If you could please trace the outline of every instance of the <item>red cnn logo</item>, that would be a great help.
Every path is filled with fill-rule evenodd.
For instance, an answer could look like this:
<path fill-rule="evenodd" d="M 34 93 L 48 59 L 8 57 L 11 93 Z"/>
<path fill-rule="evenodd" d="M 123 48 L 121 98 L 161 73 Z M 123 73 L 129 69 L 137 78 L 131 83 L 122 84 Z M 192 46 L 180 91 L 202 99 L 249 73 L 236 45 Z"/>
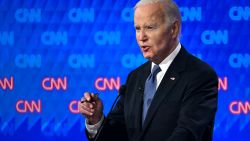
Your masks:
<path fill-rule="evenodd" d="M 79 110 L 78 104 L 81 102 L 77 100 L 74 100 L 70 102 L 68 106 L 69 109 L 71 113 L 76 114 L 80 113 Z"/>
<path fill-rule="evenodd" d="M 120 77 L 114 78 L 106 78 L 100 77 L 96 79 L 95 84 L 96 89 L 101 90 L 99 91 L 103 91 L 107 89 L 111 90 L 115 89 L 118 90 L 120 86 Z"/>
<path fill-rule="evenodd" d="M 61 78 L 56 78 L 58 79 L 51 77 L 47 77 L 45 78 L 44 78 L 42 82 L 42 86 L 44 90 L 51 91 L 55 89 L 58 90 L 62 89 L 63 90 L 67 90 L 68 82 L 67 77 Z"/>
<path fill-rule="evenodd" d="M 222 80 L 222 78 L 218 78 L 218 89 L 220 90 L 227 91 L 228 89 L 228 77 L 224 77 Z"/>
<path fill-rule="evenodd" d="M 22 113 L 28 113 L 28 112 L 32 113 L 37 112 L 37 113 L 41 113 L 41 100 L 39 100 L 36 102 L 35 100 L 31 100 L 30 102 L 26 100 L 18 100 L 16 104 L 16 108 L 17 112 Z"/>
<path fill-rule="evenodd" d="M 235 115 L 237 115 L 242 114 L 240 113 L 246 114 L 250 113 L 250 103 L 248 101 L 244 102 L 240 101 L 234 101 L 230 103 L 229 108 L 230 112 Z"/>
<path fill-rule="evenodd" d="M 14 86 L 14 77 L 10 76 L 12 77 L 9 79 L 5 77 L 2 79 L 0 79 L 0 88 L 3 88 L 1 89 L 6 90 L 8 87 L 9 90 L 13 90 Z"/>

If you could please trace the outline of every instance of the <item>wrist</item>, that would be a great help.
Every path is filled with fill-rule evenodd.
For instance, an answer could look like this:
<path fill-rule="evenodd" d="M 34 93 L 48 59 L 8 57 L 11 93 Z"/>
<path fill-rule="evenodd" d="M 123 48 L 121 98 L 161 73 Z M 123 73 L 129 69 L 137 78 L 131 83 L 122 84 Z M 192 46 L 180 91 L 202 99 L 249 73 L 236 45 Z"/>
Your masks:
<path fill-rule="evenodd" d="M 103 113 L 97 116 L 98 117 L 89 118 L 87 121 L 88 124 L 90 125 L 94 125 L 98 123 L 102 118 L 103 117 Z"/>

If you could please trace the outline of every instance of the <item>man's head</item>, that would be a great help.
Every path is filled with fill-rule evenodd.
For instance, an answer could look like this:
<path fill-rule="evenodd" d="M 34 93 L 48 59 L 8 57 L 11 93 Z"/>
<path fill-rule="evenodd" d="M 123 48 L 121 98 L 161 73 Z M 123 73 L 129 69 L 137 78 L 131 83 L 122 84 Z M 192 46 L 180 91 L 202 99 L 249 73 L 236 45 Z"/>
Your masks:
<path fill-rule="evenodd" d="M 145 58 L 150 60 L 157 64 L 159 64 L 165 58 L 174 50 L 177 45 L 179 41 L 179 37 L 181 26 L 181 18 L 180 13 L 176 4 L 171 0 L 140 0 L 136 5 L 134 9 L 135 11 L 134 18 L 134 22 L 136 33 L 136 38 L 138 43 Z"/>

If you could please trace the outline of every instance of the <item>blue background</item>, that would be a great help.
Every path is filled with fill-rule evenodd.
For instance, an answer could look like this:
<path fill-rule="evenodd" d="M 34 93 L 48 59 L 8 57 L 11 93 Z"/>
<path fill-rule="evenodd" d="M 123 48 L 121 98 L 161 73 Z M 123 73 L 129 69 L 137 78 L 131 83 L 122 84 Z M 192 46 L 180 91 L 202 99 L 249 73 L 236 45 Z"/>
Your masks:
<path fill-rule="evenodd" d="M 84 0 L 80 1 L 52 0 L 0 0 L 0 141 L 25 140 L 49 141 L 56 140 L 86 140 L 84 132 L 84 118 L 79 114 L 70 112 L 69 105 L 72 101 L 79 100 L 84 91 L 98 92 L 103 100 L 106 115 L 117 94 L 117 87 L 124 83 L 129 72 L 146 61 L 141 54 L 135 39 L 135 32 L 133 26 L 133 7 L 137 1 L 121 0 Z M 196 0 L 192 1 L 176 0 L 180 8 L 183 20 L 181 42 L 190 52 L 213 66 L 219 77 L 219 104 L 214 131 L 214 141 L 233 141 L 237 140 L 244 141 L 250 139 L 250 87 L 249 83 L 250 51 L 250 28 L 250 0 L 226 0 L 222 1 L 214 0 Z M 65 90 L 61 87 L 57 88 L 50 81 L 45 83 L 46 87 L 52 86 L 52 91 L 45 88 L 41 85 L 46 78 L 56 80 L 65 78 Z M 27 107 L 27 103 L 31 105 L 32 101 L 40 104 L 41 112 Z M 20 113 L 17 109 L 25 109 L 25 104 L 18 104 L 18 101 L 26 101 L 26 112 Z M 5 87 L 8 80 L 10 87 Z M 78 109 L 75 104 L 72 109 Z"/>

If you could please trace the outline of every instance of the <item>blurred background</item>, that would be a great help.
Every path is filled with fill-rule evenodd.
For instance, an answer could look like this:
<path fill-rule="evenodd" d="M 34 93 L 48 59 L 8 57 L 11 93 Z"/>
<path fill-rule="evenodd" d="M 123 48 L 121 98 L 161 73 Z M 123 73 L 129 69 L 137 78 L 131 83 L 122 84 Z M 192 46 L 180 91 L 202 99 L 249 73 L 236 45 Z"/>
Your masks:
<path fill-rule="evenodd" d="M 84 119 L 78 111 L 77 103 L 85 91 L 97 92 L 104 101 L 106 115 L 117 95 L 119 87 L 124 83 L 129 72 L 146 61 L 141 54 L 135 39 L 135 33 L 133 25 L 133 7 L 138 0 L 74 0 L 70 1 L 66 0 L 0 0 L 0 141 L 7 141 L 19 140 L 23 141 L 86 140 Z M 250 75 L 249 71 L 250 65 L 250 0 L 225 0 L 221 1 L 215 0 L 195 0 L 191 1 L 181 0 L 176 0 L 181 12 L 183 20 L 181 42 L 189 52 L 210 64 L 216 71 L 219 77 L 219 105 L 214 128 L 214 141 L 247 141 L 250 137 Z"/>

